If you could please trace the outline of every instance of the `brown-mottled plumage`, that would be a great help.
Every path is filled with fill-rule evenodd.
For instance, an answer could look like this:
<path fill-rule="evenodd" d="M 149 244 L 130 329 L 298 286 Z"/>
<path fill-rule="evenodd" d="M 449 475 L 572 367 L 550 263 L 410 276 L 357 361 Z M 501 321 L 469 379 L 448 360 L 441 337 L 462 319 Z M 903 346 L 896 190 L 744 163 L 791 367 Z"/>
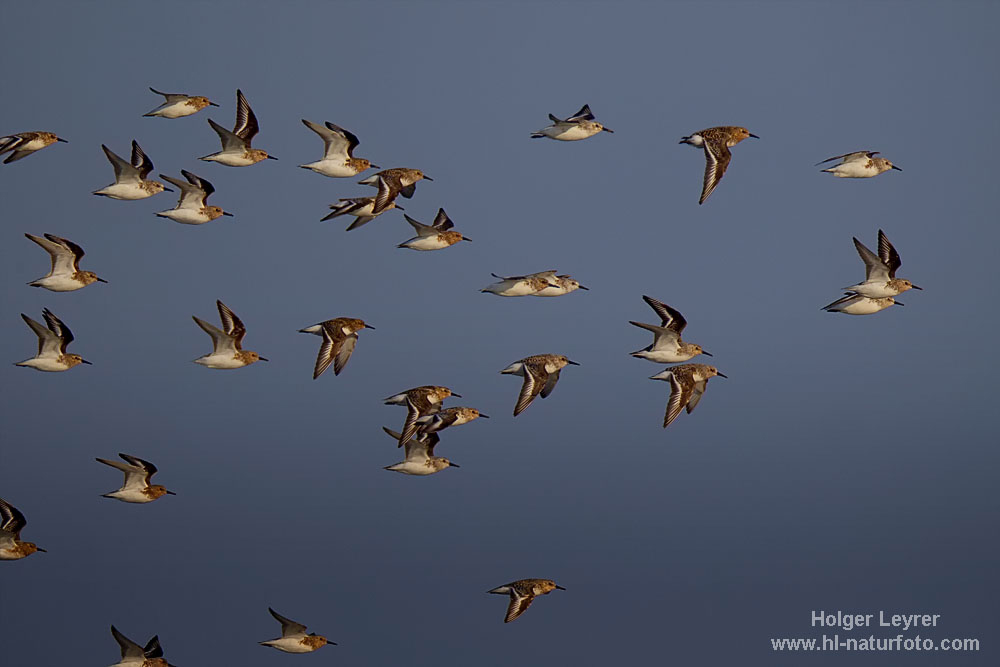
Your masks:
<path fill-rule="evenodd" d="M 380 193 L 376 198 L 376 202 L 373 213 L 378 214 L 387 208 L 389 203 L 401 194 L 405 198 L 411 198 L 415 191 L 415 183 L 421 179 L 434 180 L 417 169 L 399 167 L 379 171 L 358 183 L 379 187 Z M 384 196 L 381 192 L 383 188 L 382 181 L 388 192 Z"/>
<path fill-rule="evenodd" d="M 80 259 L 86 254 L 81 246 L 67 239 L 46 233 L 43 238 L 25 233 L 25 237 L 31 240 L 41 247 L 50 255 L 51 265 L 49 273 L 45 276 L 29 283 L 30 286 L 41 287 L 54 291 L 72 291 L 86 286 L 95 282 L 108 282 L 98 277 L 93 271 L 81 271 L 79 267 Z"/>
<path fill-rule="evenodd" d="M 221 330 L 213 325 L 193 315 L 193 320 L 213 339 L 213 352 L 194 360 L 198 364 L 217 369 L 231 369 L 240 368 L 259 361 L 269 361 L 254 351 L 243 351 L 242 346 L 242 341 L 246 333 L 245 325 L 221 300 L 217 300 L 217 306 L 223 327 Z"/>
<path fill-rule="evenodd" d="M 52 372 L 58 372 L 67 370 L 79 364 L 91 364 L 79 355 L 67 353 L 67 347 L 74 339 L 72 331 L 46 307 L 42 312 L 48 328 L 22 313 L 22 318 L 38 337 L 38 351 L 35 357 L 15 364 L 19 366 L 34 368 L 41 371 Z"/>
<path fill-rule="evenodd" d="M 305 653 L 314 651 L 328 644 L 337 645 L 324 637 L 313 633 L 306 634 L 306 626 L 291 620 L 279 614 L 269 607 L 268 609 L 271 614 L 281 625 L 281 638 L 259 642 L 262 646 L 269 646 L 288 653 Z"/>
<path fill-rule="evenodd" d="M 706 164 L 702 192 L 699 202 L 700 206 L 712 193 L 723 176 L 731 160 L 730 148 L 748 137 L 759 138 L 745 128 L 737 126 L 720 126 L 706 129 L 683 138 L 679 143 L 687 144 L 704 149 Z"/>
<path fill-rule="evenodd" d="M 536 596 L 548 594 L 553 590 L 567 590 L 551 580 L 532 578 L 518 580 L 487 591 L 493 594 L 506 594 L 510 596 L 510 602 L 503 622 L 508 623 L 520 616 L 530 605 Z"/>
<path fill-rule="evenodd" d="M 17 161 L 56 142 L 69 143 L 64 139 L 60 138 L 54 133 L 43 131 L 29 131 L 6 136 L 0 138 L 0 155 L 13 151 L 2 163 L 7 164 Z"/>
<path fill-rule="evenodd" d="M 447 387 L 441 386 L 427 385 L 407 390 L 384 399 L 386 405 L 405 405 L 408 411 L 399 441 L 400 445 L 405 444 L 417 431 L 417 421 L 420 417 L 440 411 L 442 401 L 451 396 L 461 398 L 461 396 L 453 392 Z"/>
<path fill-rule="evenodd" d="M 671 392 L 667 405 L 663 426 L 665 429 L 679 414 L 685 407 L 688 413 L 692 412 L 705 392 L 708 380 L 716 376 L 727 378 L 724 374 L 720 373 L 715 367 L 704 364 L 693 363 L 670 367 L 650 378 L 667 381 L 671 383 Z"/>
<path fill-rule="evenodd" d="M 364 328 L 375 329 L 360 319 L 352 318 L 338 317 L 298 330 L 302 333 L 309 333 L 322 337 L 323 341 L 320 348 L 314 369 L 313 379 L 318 378 L 333 362 L 335 375 L 339 375 L 350 358 L 358 339 L 357 332 Z"/>
<path fill-rule="evenodd" d="M 27 522 L 23 514 L 17 509 L 0 497 L 0 560 L 15 560 L 27 557 L 37 551 L 46 552 L 46 550 L 39 548 L 34 542 L 25 542 L 20 540 L 21 530 L 26 526 Z"/>
<path fill-rule="evenodd" d="M 563 355 L 549 354 L 541 354 L 527 357 L 512 364 L 499 373 L 504 374 L 512 374 L 519 375 L 524 378 L 521 391 L 512 414 L 516 417 L 528 407 L 539 394 L 544 399 L 552 392 L 559 378 L 560 370 L 567 365 L 580 365 Z"/>

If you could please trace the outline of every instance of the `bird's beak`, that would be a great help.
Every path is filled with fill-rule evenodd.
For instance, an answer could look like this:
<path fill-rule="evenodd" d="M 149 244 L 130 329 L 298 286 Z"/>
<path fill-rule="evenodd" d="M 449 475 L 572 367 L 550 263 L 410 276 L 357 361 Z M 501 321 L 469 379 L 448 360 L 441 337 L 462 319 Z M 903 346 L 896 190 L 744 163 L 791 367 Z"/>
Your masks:
<path fill-rule="evenodd" d="M 164 186 L 164 191 L 169 192 L 174 192 L 174 190 L 170 188 Z"/>
<path fill-rule="evenodd" d="M 701 354 L 708 356 L 715 356 L 710 353 L 706 351 L 702 350 Z"/>
<path fill-rule="evenodd" d="M 450 395 L 453 397 L 460 398 L 462 398 L 462 396 L 456 393 L 452 392 Z"/>
<path fill-rule="evenodd" d="M 463 236 L 463 238 L 462 240 L 471 242 L 472 240 L 469 238 Z"/>
<path fill-rule="evenodd" d="M 98 282 L 107 283 L 109 282 L 103 279 L 98 277 L 97 280 Z"/>
<path fill-rule="evenodd" d="M 559 590 L 567 590 L 564 587 L 557 585 L 554 587 Z"/>
<path fill-rule="evenodd" d="M 209 106 L 219 107 L 220 105 L 216 103 L 212 102 L 209 102 Z"/>
<path fill-rule="evenodd" d="M 93 365 L 91 362 L 87 361 L 88 360 L 81 359 L 81 363 L 89 365 Z"/>
<path fill-rule="evenodd" d="M 234 215 L 232 213 L 226 212 L 225 211 L 221 214 L 224 216 L 230 217 L 234 217 Z"/>
<path fill-rule="evenodd" d="M 611 133 L 614 133 L 614 131 L 609 128 L 605 127 L 603 127 L 602 130 L 603 131 Z"/>
<path fill-rule="evenodd" d="M 748 133 L 748 136 L 753 138 L 757 138 L 759 139 L 760 137 L 754 134 L 750 133 Z"/>
<path fill-rule="evenodd" d="M 586 287 L 582 285 L 578 285 L 579 289 L 581 289 L 589 291 L 589 288 Z"/>
<path fill-rule="evenodd" d="M 366 328 L 374 330 L 376 328 L 370 325 L 366 324 L 365 323 L 364 328 Z"/>
<path fill-rule="evenodd" d="M 923 288 L 920 287 L 914 284 L 912 286 L 913 289 L 917 289 L 923 291 Z"/>
<path fill-rule="evenodd" d="M 270 360 L 261 356 L 258 356 L 258 360 L 266 362 Z"/>
<path fill-rule="evenodd" d="M 895 165 L 892 165 L 891 169 L 902 171 L 902 169 Z"/>
<path fill-rule="evenodd" d="M 166 494 L 171 495 L 177 495 L 176 493 L 168 490 L 167 492 L 166 490 Z"/>
<path fill-rule="evenodd" d="M 433 181 L 434 179 L 426 175 L 423 176 L 424 179 L 429 181 Z"/>
<path fill-rule="evenodd" d="M 904 306 L 905 304 L 901 303 L 903 302 L 894 301 L 894 305 L 900 306 Z"/>
<path fill-rule="evenodd" d="M 484 418 L 489 418 L 489 416 L 481 413 L 480 412 L 479 417 Z"/>
<path fill-rule="evenodd" d="M 68 141 L 62 138 L 58 138 L 57 136 L 57 142 L 68 143 L 69 143 Z"/>
<path fill-rule="evenodd" d="M 720 377 L 727 378 L 728 380 L 728 376 L 725 375 L 719 372 L 717 372 L 717 376 Z"/>
<path fill-rule="evenodd" d="M 36 551 L 40 552 L 44 552 L 47 553 L 47 550 L 39 547 L 36 547 Z"/>
<path fill-rule="evenodd" d="M 269 155 L 268 154 L 267 159 L 273 160 L 277 160 L 279 159 L 273 156 Z"/>
<path fill-rule="evenodd" d="M 567 360 L 567 363 L 571 365 L 580 365 L 579 363 L 569 360 Z"/>
<path fill-rule="evenodd" d="M 457 464 L 449 462 L 450 467 L 462 467 Z"/>

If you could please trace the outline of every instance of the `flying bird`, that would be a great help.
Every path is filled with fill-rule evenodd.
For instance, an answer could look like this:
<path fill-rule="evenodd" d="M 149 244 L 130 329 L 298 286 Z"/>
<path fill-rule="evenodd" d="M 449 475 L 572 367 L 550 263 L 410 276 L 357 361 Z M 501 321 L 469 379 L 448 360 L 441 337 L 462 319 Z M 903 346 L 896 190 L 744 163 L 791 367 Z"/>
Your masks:
<path fill-rule="evenodd" d="M 258 121 L 242 92 L 238 88 L 237 93 L 237 109 L 235 126 L 231 132 L 210 119 L 207 121 L 220 137 L 222 147 L 222 151 L 198 158 L 205 161 L 214 161 L 227 166 L 238 167 L 249 166 L 266 159 L 277 159 L 261 149 L 252 148 L 250 143 L 259 130 Z"/>
<path fill-rule="evenodd" d="M 736 126 L 720 126 L 706 129 L 683 138 L 679 143 L 687 144 L 704 149 L 706 164 L 702 193 L 699 201 L 699 205 L 704 203 L 718 185 L 727 169 L 731 160 L 730 148 L 748 137 L 759 138 L 745 128 Z"/>
<path fill-rule="evenodd" d="M 172 119 L 189 116 L 208 106 L 220 106 L 210 101 L 206 96 L 190 96 L 186 94 L 165 93 L 149 87 L 150 91 L 165 98 L 165 102 L 153 110 L 145 114 L 144 117 L 160 117 Z"/>
<path fill-rule="evenodd" d="M 27 524 L 25 517 L 19 510 L 0 497 L 0 560 L 16 560 L 24 558 L 36 552 L 46 552 L 46 550 L 38 547 L 35 543 L 20 541 L 20 532 Z"/>
<path fill-rule="evenodd" d="M 180 188 L 181 193 L 176 208 L 156 213 L 157 216 L 171 219 L 179 223 L 195 225 L 203 224 L 222 216 L 232 217 L 232 214 L 225 211 L 220 207 L 207 205 L 207 199 L 215 190 L 214 186 L 207 180 L 185 170 L 181 170 L 181 174 L 185 177 L 187 183 L 160 173 L 161 178 Z"/>
<path fill-rule="evenodd" d="M 513 412 L 515 417 L 525 410 L 539 394 L 544 399 L 552 392 L 559 378 L 561 369 L 567 365 L 580 365 L 562 355 L 550 354 L 542 354 L 527 357 L 512 364 L 499 373 L 504 374 L 514 374 L 524 377 L 522 388 Z"/>
<path fill-rule="evenodd" d="M 124 472 L 124 483 L 120 489 L 103 495 L 102 497 L 117 499 L 129 503 L 148 503 L 156 500 L 164 495 L 177 495 L 160 485 L 150 485 L 151 478 L 157 471 L 157 467 L 150 462 L 124 453 L 119 453 L 119 457 L 123 459 L 126 463 L 99 458 L 95 460 Z"/>
<path fill-rule="evenodd" d="M 858 151 L 829 158 L 813 165 L 818 166 L 836 160 L 842 160 L 839 164 L 821 171 L 831 173 L 840 178 L 868 178 L 876 176 L 891 169 L 903 171 L 886 158 L 874 157 L 880 153 L 877 151 Z"/>
<path fill-rule="evenodd" d="M 132 140 L 131 162 L 126 161 L 102 144 L 102 148 L 115 171 L 115 182 L 93 193 L 94 195 L 103 196 L 119 200 L 138 200 L 147 198 L 164 191 L 173 191 L 157 181 L 147 180 L 146 177 L 152 172 L 154 165 L 135 140 Z"/>
<path fill-rule="evenodd" d="M 44 238 L 25 233 L 25 237 L 39 245 L 50 255 L 51 265 L 49 273 L 45 276 L 27 284 L 31 286 L 40 287 L 57 292 L 62 292 L 78 290 L 94 282 L 108 283 L 91 271 L 80 271 L 79 263 L 85 252 L 79 245 L 67 239 L 50 234 L 45 234 Z"/>
<path fill-rule="evenodd" d="M 590 109 L 589 104 L 585 104 L 576 114 L 564 120 L 550 113 L 548 117 L 553 124 L 531 134 L 531 138 L 541 138 L 545 137 L 562 141 L 576 141 L 588 138 L 602 131 L 612 133 L 613 131 L 596 121 Z"/>
<path fill-rule="evenodd" d="M 670 367 L 650 378 L 670 382 L 671 390 L 666 409 L 663 428 L 669 426 L 676 418 L 680 414 L 681 410 L 686 408 L 687 413 L 691 413 L 700 401 L 706 389 L 708 380 L 716 376 L 727 378 L 727 376 L 719 372 L 715 367 L 703 364 L 693 363 Z"/>
<path fill-rule="evenodd" d="M 28 367 L 47 372 L 58 372 L 65 371 L 79 364 L 92 364 L 79 355 L 66 352 L 67 347 L 74 339 L 72 331 L 46 307 L 42 313 L 48 328 L 22 313 L 21 317 L 38 338 L 38 351 L 35 357 L 16 363 L 17 366 Z"/>
<path fill-rule="evenodd" d="M 0 138 L 0 156 L 10 151 L 11 153 L 3 162 L 7 164 L 17 161 L 56 142 L 69 143 L 52 132 L 38 131 L 29 131 L 6 136 Z"/>
<path fill-rule="evenodd" d="M 354 157 L 353 152 L 360 142 L 357 136 L 345 129 L 327 121 L 324 126 L 301 118 L 303 124 L 318 135 L 324 142 L 324 156 L 321 160 L 299 166 L 313 171 L 322 175 L 335 178 L 350 177 L 373 167 L 377 169 L 378 165 L 372 165 L 368 159 Z"/>
<path fill-rule="evenodd" d="M 300 333 L 309 333 L 319 336 L 323 339 L 315 365 L 313 379 L 319 378 L 333 362 L 335 375 L 339 375 L 351 356 L 358 339 L 357 332 L 364 328 L 375 329 L 360 319 L 340 317 L 325 321 L 299 330 Z"/>
<path fill-rule="evenodd" d="M 510 596 L 510 602 L 503 623 L 508 623 L 519 617 L 531 604 L 536 596 L 548 594 L 553 590 L 567 590 L 550 579 L 521 579 L 493 589 L 487 592 L 493 594 L 505 594 Z"/>
<path fill-rule="evenodd" d="M 654 334 L 654 340 L 649 346 L 631 353 L 632 356 L 658 363 L 674 363 L 686 361 L 699 354 L 712 355 L 702 349 L 700 345 L 685 342 L 681 340 L 681 334 L 687 324 L 685 319 L 680 312 L 661 302 L 651 297 L 643 295 L 643 299 L 656 313 L 662 320 L 659 326 L 632 321 L 628 322 L 635 326 L 649 331 Z"/>
<path fill-rule="evenodd" d="M 281 625 L 281 638 L 259 642 L 260 645 L 268 646 L 287 653 L 307 653 L 312 652 L 327 644 L 337 645 L 324 637 L 313 633 L 306 634 L 306 626 L 282 616 L 269 607 L 268 609 L 271 614 Z"/>
<path fill-rule="evenodd" d="M 221 330 L 213 325 L 193 315 L 194 321 L 213 339 L 213 352 L 198 358 L 193 361 L 208 368 L 221 369 L 232 369 L 241 368 L 259 361 L 269 361 L 256 352 L 242 350 L 242 341 L 246 333 L 246 329 L 243 323 L 221 300 L 217 300 L 217 305 L 223 327 Z"/>

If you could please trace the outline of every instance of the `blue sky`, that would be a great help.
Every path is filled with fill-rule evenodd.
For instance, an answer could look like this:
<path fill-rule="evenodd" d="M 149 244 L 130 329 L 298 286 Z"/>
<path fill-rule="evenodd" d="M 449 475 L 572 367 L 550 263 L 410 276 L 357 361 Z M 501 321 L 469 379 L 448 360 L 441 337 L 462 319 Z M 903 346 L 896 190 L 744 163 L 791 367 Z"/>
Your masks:
<path fill-rule="evenodd" d="M 4 215 L 0 357 L 12 363 L 32 355 L 36 340 L 18 316 L 51 308 L 77 335 L 71 349 L 95 364 L 52 375 L 10 366 L 3 373 L 0 494 L 28 516 L 24 536 L 50 551 L 4 565 L 0 620 L 10 664 L 27 664 L 58 636 L 59 652 L 110 665 L 118 655 L 108 625 L 141 642 L 157 632 L 170 662 L 275 665 L 293 659 L 254 645 L 277 634 L 268 606 L 339 643 L 301 661 L 343 664 L 493 665 L 689 663 L 803 664 L 771 651 L 769 637 L 819 637 L 809 621 L 812 609 L 943 615 L 930 637 L 979 637 L 984 650 L 941 660 L 908 653 L 907 664 L 995 664 L 998 457 L 992 423 L 997 229 L 992 173 L 996 126 L 997 5 L 982 3 L 342 3 L 42 4 L 8 7 L 0 68 L 8 91 L 0 134 L 48 129 L 69 140 L 0 170 Z M 380 165 L 420 168 L 435 179 L 420 183 L 405 212 L 427 223 L 441 206 L 474 242 L 427 254 L 395 248 L 413 231 L 394 210 L 350 234 L 343 219 L 320 223 L 331 201 L 374 191 L 296 168 L 321 156 L 321 142 L 299 119 L 340 124 L 360 136 L 359 154 Z M 438 452 L 463 466 L 426 479 L 382 471 L 401 457 L 380 427 L 399 428 L 405 413 L 380 399 L 421 384 L 446 384 L 491 417 L 444 433 Z M 650 341 L 627 320 L 654 321 L 643 293 L 673 305 L 689 320 L 685 338 L 703 344 L 727 379 L 714 379 L 696 411 L 661 429 L 669 385 L 646 379 L 663 368 L 627 355 Z M 91 196 L 113 178 L 100 144 L 125 156 L 134 137 L 163 174 L 190 170 L 216 185 L 211 202 L 236 214 L 197 228 L 154 217 L 177 200 L 169 193 L 133 203 Z M 881 227 L 903 257 L 901 274 L 925 288 L 899 298 L 906 304 L 869 317 L 834 316 L 819 310 L 864 275 L 851 236 L 874 248 Z M 272 360 L 236 371 L 212 371 L 190 363 L 211 345 L 190 315 L 216 322 L 215 299 L 228 303 L 249 328 L 244 345 Z M 261 124 L 254 143 L 280 159 L 238 170 L 196 160 L 220 147 L 206 117 L 232 127 L 236 88 L 243 89 Z M 47 271 L 48 259 L 24 233 L 65 235 L 87 249 L 83 265 L 110 282 L 59 295 L 24 285 Z M 135 507 L 101 498 L 121 477 L 93 460 L 121 452 L 150 459 L 174 497 Z M 343 374 L 310 379 L 319 340 L 296 330 L 337 315 L 370 322 Z M 704 160 L 681 136 L 729 123 L 761 136 L 734 147 L 732 165 L 711 199 L 698 207 Z M 520 379 L 498 374 L 518 358 L 550 351 L 575 360 L 551 396 L 512 419 Z M 492 277 L 550 269 L 571 274 L 590 289 L 554 299 L 504 299 L 478 292 Z M 574 143 L 529 139 L 551 113 L 564 118 L 586 102 L 613 133 Z M 521 577 L 550 577 L 567 588 L 540 599 L 517 623 L 502 624 L 506 601 L 484 591 Z M 865 180 L 836 179 L 811 165 L 834 154 L 877 149 L 904 170 Z M 148 88 L 205 95 L 222 106 L 181 120 L 141 117 L 161 101 Z M 840 653 L 809 656 L 816 665 L 856 664 L 866 659 Z"/>

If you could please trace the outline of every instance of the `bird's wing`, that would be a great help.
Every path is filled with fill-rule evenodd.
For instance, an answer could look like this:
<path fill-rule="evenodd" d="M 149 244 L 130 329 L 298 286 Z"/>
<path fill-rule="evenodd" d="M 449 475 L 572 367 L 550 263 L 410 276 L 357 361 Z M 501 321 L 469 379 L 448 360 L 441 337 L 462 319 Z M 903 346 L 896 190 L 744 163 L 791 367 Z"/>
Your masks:
<path fill-rule="evenodd" d="M 210 335 L 213 341 L 213 354 L 231 353 L 234 354 L 237 350 L 234 339 L 223 331 L 211 324 L 195 316 L 192 316 L 194 321 L 207 333 Z"/>
<path fill-rule="evenodd" d="M 515 587 L 510 586 L 510 601 L 504 621 L 506 623 L 513 621 L 522 614 L 532 603 L 534 596 L 526 595 L 522 595 L 517 592 Z"/>
<path fill-rule="evenodd" d="M 707 379 L 694 383 L 691 392 L 690 398 L 686 405 L 686 411 L 690 414 L 694 409 L 703 396 L 707 386 Z"/>
<path fill-rule="evenodd" d="M 190 96 L 184 94 L 165 93 L 149 87 L 150 90 L 156 94 L 164 96 L 167 104 L 170 104 L 186 100 Z"/>
<path fill-rule="evenodd" d="M 292 636 L 306 633 L 307 626 L 301 624 L 291 620 L 279 614 L 269 607 L 269 611 L 274 618 L 279 621 L 282 627 L 282 637 Z"/>
<path fill-rule="evenodd" d="M 132 140 L 131 164 L 137 171 L 140 180 L 144 180 L 153 169 L 154 165 L 135 140 Z"/>
<path fill-rule="evenodd" d="M 560 372 L 558 370 L 550 374 L 549 374 L 541 391 L 540 394 L 543 399 L 547 397 L 554 389 L 559 378 Z"/>
<path fill-rule="evenodd" d="M 245 150 L 248 144 L 244 139 L 225 128 L 209 118 L 208 121 L 210 125 L 216 132 L 219 136 L 221 141 L 223 152 L 240 152 Z"/>
<path fill-rule="evenodd" d="M 7 533 L 12 536 L 14 540 L 18 540 L 21 531 L 27 523 L 26 519 L 20 511 L 1 498 L 0 499 L 0 532 Z"/>
<path fill-rule="evenodd" d="M 686 384 L 679 382 L 676 374 L 671 374 L 670 380 L 671 388 L 671 393 L 667 404 L 663 426 L 665 428 L 674 421 L 686 404 L 690 397 L 692 388 Z"/>
<path fill-rule="evenodd" d="M 715 141 L 704 139 L 704 150 L 706 161 L 706 167 L 704 176 L 703 189 L 699 202 L 700 205 L 711 195 L 723 176 L 731 160 L 731 153 L 723 140 Z"/>
<path fill-rule="evenodd" d="M 591 121 L 596 120 L 590 109 L 589 104 L 585 104 L 577 113 L 566 119 L 566 122 L 576 122 L 584 120 Z"/>
<path fill-rule="evenodd" d="M 257 118 L 248 103 L 241 90 L 237 90 L 237 113 L 235 126 L 233 132 L 236 136 L 245 141 L 247 146 L 249 146 L 254 136 L 258 133 L 259 129 Z"/>
<path fill-rule="evenodd" d="M 433 227 L 440 231 L 446 231 L 453 228 L 454 224 L 446 213 L 443 208 L 440 208 L 432 224 Z"/>
<path fill-rule="evenodd" d="M 879 256 L 881 260 L 886 266 L 888 270 L 888 278 L 894 278 L 896 272 L 901 265 L 901 258 L 882 230 L 880 229 L 878 233 Z"/>
<path fill-rule="evenodd" d="M 879 282 L 889 280 L 889 268 L 881 258 L 870 250 L 856 238 L 853 238 L 856 249 L 859 255 L 865 264 L 866 268 L 866 282 Z"/>
<path fill-rule="evenodd" d="M 237 315 L 227 306 L 218 299 L 217 304 L 224 332 L 233 339 L 235 346 L 237 350 L 241 349 L 242 340 L 246 333 L 246 329 L 243 323 Z"/>
<path fill-rule="evenodd" d="M 132 661 L 141 662 L 145 656 L 143 647 L 124 636 L 113 624 L 111 628 L 112 635 L 120 646 L 122 659 L 123 662 L 128 659 L 132 659 Z"/>
<path fill-rule="evenodd" d="M 522 387 L 513 413 L 515 417 L 525 410 L 547 383 L 548 379 L 548 375 L 543 368 L 535 368 L 526 364 L 524 366 L 524 375 Z"/>
<path fill-rule="evenodd" d="M 661 318 L 662 326 L 671 329 L 680 335 L 687 324 L 685 319 L 677 310 L 658 300 L 644 295 L 642 298 L 656 313 Z"/>
<path fill-rule="evenodd" d="M 43 316 L 49 329 L 57 338 L 59 342 L 59 351 L 61 354 L 65 353 L 67 346 L 74 340 L 74 336 L 68 326 L 67 326 L 49 310 L 43 308 Z"/>
<path fill-rule="evenodd" d="M 436 235 L 440 231 L 433 226 L 420 223 L 404 213 L 404 218 L 414 229 L 419 237 L 422 238 Z"/>
<path fill-rule="evenodd" d="M 139 172 L 131 163 L 126 161 L 102 144 L 102 148 L 114 168 L 116 183 L 133 182 L 139 182 L 141 179 Z"/>

